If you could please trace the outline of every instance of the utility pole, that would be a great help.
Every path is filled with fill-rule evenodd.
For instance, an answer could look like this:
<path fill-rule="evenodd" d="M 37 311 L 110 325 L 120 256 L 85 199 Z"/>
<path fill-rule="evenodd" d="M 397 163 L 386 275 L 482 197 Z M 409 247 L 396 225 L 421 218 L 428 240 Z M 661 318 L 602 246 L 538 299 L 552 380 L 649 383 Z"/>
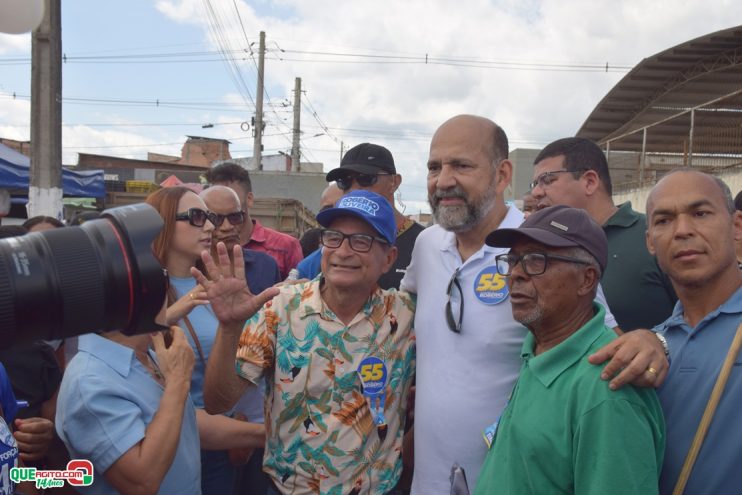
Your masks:
<path fill-rule="evenodd" d="M 45 10 L 41 24 L 32 34 L 32 69 L 31 108 L 31 155 L 28 212 L 29 217 L 44 215 L 62 219 L 62 147 L 61 124 L 62 120 L 61 17 L 61 0 L 45 0 Z"/>
<path fill-rule="evenodd" d="M 301 172 L 300 159 L 300 114 L 301 86 L 301 78 L 295 78 L 294 99 L 293 126 L 293 138 L 291 158 L 292 164 L 292 169 L 297 172 Z"/>
<path fill-rule="evenodd" d="M 340 160 L 341 162 L 343 157 L 344 151 L 344 143 L 345 142 L 341 141 L 340 146 Z"/>
<path fill-rule="evenodd" d="M 260 31 L 259 48 L 258 73 L 257 83 L 256 106 L 256 111 L 254 123 L 254 151 L 253 155 L 255 164 L 258 170 L 262 170 L 262 144 L 263 122 L 263 104 L 264 82 L 264 66 L 265 44 L 265 31 Z"/>

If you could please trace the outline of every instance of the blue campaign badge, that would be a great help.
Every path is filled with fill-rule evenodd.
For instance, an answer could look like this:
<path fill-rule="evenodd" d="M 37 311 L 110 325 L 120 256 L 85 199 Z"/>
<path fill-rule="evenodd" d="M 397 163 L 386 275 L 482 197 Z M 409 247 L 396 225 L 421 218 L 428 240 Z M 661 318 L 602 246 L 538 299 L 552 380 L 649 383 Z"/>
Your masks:
<path fill-rule="evenodd" d="M 495 264 L 484 269 L 475 277 L 473 289 L 476 297 L 483 303 L 489 305 L 495 305 L 503 302 L 508 298 L 509 292 L 506 278 L 498 273 Z"/>
<path fill-rule="evenodd" d="M 386 384 L 387 374 L 387 369 L 383 360 L 374 356 L 369 356 L 362 360 L 357 370 L 363 386 L 363 393 L 367 396 L 374 396 L 384 393 L 384 389 Z"/>
<path fill-rule="evenodd" d="M 497 430 L 499 423 L 499 417 L 498 420 L 494 423 L 483 430 L 483 437 L 488 449 L 490 449 L 496 435 Z"/>
<path fill-rule="evenodd" d="M 378 426 L 386 424 L 384 413 L 385 401 L 385 389 L 387 378 L 387 369 L 383 360 L 373 356 L 369 356 L 362 360 L 357 370 L 363 386 L 363 393 L 367 400 L 374 423 Z"/>

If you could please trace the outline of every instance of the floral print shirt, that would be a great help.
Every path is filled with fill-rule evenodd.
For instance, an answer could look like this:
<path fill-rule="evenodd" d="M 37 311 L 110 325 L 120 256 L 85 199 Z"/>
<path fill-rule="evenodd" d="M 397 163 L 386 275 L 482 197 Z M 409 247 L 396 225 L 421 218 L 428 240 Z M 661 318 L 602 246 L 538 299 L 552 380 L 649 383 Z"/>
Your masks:
<path fill-rule="evenodd" d="M 343 324 L 321 299 L 320 290 L 323 281 L 321 277 L 310 282 L 287 286 L 248 321 L 242 333 L 237 353 L 236 366 L 239 375 L 256 384 L 264 375 L 267 385 L 265 425 L 267 436 L 263 468 L 272 478 L 277 489 L 286 494 L 321 494 L 334 495 L 387 493 L 395 486 L 402 469 L 401 454 L 408 394 L 414 376 L 415 352 L 413 324 L 415 300 L 406 292 L 376 289 L 349 325 Z M 362 379 L 371 369 L 369 362 L 384 363 L 383 401 L 364 395 Z M 376 421 L 370 405 L 383 409 L 383 423 Z"/>

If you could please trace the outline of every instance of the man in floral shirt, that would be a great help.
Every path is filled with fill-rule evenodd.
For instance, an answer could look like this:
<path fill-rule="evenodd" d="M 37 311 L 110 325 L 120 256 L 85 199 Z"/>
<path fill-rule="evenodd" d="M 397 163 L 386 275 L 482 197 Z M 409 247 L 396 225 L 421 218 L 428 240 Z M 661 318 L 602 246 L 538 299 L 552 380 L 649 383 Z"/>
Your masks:
<path fill-rule="evenodd" d="M 222 321 L 208 364 L 205 386 L 206 409 L 212 413 L 227 410 L 248 386 L 264 376 L 267 380 L 266 419 L 267 439 L 263 469 L 271 476 L 275 493 L 310 494 L 386 493 L 394 487 L 401 471 L 401 454 L 407 399 L 413 375 L 415 355 L 413 328 L 414 302 L 407 293 L 380 289 L 376 282 L 396 260 L 396 226 L 393 211 L 387 200 L 375 193 L 359 189 L 344 196 L 335 207 L 321 212 L 317 218 L 322 227 L 322 279 L 285 287 L 248 320 L 244 328 L 232 321 Z M 200 275 L 199 280 L 210 291 L 230 277 L 230 272 L 211 264 L 212 282 Z M 235 300 L 234 308 L 246 307 Z"/>

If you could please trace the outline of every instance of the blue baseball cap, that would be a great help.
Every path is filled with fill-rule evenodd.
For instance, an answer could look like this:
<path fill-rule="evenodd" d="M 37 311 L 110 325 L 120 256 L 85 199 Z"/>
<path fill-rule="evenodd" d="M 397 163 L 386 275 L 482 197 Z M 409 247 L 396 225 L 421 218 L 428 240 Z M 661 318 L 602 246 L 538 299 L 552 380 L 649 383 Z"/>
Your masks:
<path fill-rule="evenodd" d="M 356 190 L 345 195 L 337 202 L 333 208 L 327 209 L 319 213 L 316 217 L 321 226 L 328 227 L 337 218 L 348 215 L 357 217 L 368 224 L 384 239 L 393 245 L 396 239 L 396 222 L 393 209 L 387 200 L 379 194 L 365 190 Z"/>

